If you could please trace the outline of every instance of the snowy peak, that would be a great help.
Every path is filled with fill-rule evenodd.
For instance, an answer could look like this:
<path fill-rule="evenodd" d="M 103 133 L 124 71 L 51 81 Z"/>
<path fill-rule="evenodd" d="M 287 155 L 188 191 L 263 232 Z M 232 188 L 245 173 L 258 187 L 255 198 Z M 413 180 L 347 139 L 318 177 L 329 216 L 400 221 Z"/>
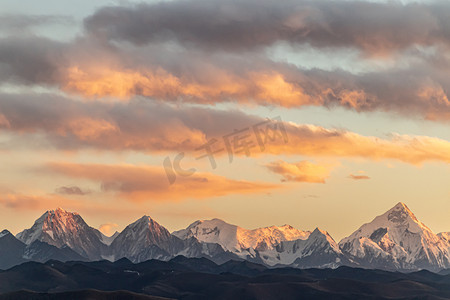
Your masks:
<path fill-rule="evenodd" d="M 105 246 L 101 242 L 101 238 L 99 232 L 95 229 L 88 226 L 81 216 L 77 213 L 68 212 L 61 208 L 54 210 L 50 210 L 46 212 L 39 218 L 35 222 L 32 227 L 19 233 L 16 237 L 23 242 L 28 245 L 37 240 L 61 248 L 66 245 L 81 255 L 90 258 L 100 258 L 99 251 Z"/>
<path fill-rule="evenodd" d="M 296 229 L 289 225 L 285 225 L 280 227 L 274 226 L 249 230 L 241 228 L 238 228 L 238 238 L 242 247 L 247 248 L 252 248 L 256 250 L 263 250 L 272 249 L 282 241 L 289 241 L 301 239 L 303 240 L 308 238 L 311 233 L 308 231 L 303 231 Z"/>
<path fill-rule="evenodd" d="M 184 240 L 193 237 L 199 241 L 205 243 L 215 243 L 220 245 L 226 250 L 234 252 L 239 252 L 241 249 L 237 236 L 238 227 L 234 225 L 226 223 L 222 220 L 218 219 L 214 219 L 210 220 L 200 220 L 193 223 L 186 228 L 178 231 L 173 232 L 172 234 L 177 237 Z"/>
<path fill-rule="evenodd" d="M 318 227 L 310 234 L 309 239 L 324 239 L 338 252 L 340 252 L 339 246 L 338 245 L 328 232 L 320 229 Z"/>
<path fill-rule="evenodd" d="M 36 240 L 44 241 L 59 247 L 63 246 L 65 244 L 59 244 L 63 241 L 57 238 L 65 233 L 71 232 L 75 233 L 81 228 L 79 227 L 87 226 L 78 214 L 68 212 L 58 207 L 56 210 L 50 210 L 44 213 L 40 218 L 36 220 L 32 228 L 23 231 L 17 235 L 17 238 L 27 244 L 30 244 Z"/>
<path fill-rule="evenodd" d="M 246 256 L 249 249 L 258 250 L 262 251 L 275 248 L 281 241 L 286 241 L 309 238 L 310 233 L 296 229 L 289 225 L 265 227 L 251 230 L 227 223 L 219 219 L 213 219 L 211 220 L 200 220 L 193 223 L 185 229 L 173 232 L 172 234 L 182 239 L 194 237 L 199 241 L 205 243 L 215 243 L 221 245 L 223 249 L 240 255 Z"/>
<path fill-rule="evenodd" d="M 127 226 L 124 230 L 118 237 L 124 233 L 126 234 L 129 233 L 134 236 L 143 238 L 145 236 L 149 242 L 155 241 L 155 242 L 168 240 L 166 239 L 170 237 L 170 234 L 168 230 L 159 224 L 150 217 L 148 216 L 144 216 L 133 223 Z"/>
<path fill-rule="evenodd" d="M 110 245 L 111 254 L 114 259 L 119 259 L 125 257 L 136 260 L 137 257 L 147 250 L 147 251 L 151 248 L 157 247 L 157 251 L 162 251 L 167 249 L 170 247 L 171 241 L 174 238 L 167 229 L 160 225 L 149 216 L 144 216 L 127 226 L 121 233 L 120 232 Z"/>
<path fill-rule="evenodd" d="M 384 268 L 401 269 L 415 269 L 426 268 L 432 270 L 437 270 L 450 266 L 450 255 L 449 250 L 442 239 L 432 232 L 428 227 L 418 220 L 412 212 L 405 204 L 400 202 L 385 213 L 375 218 L 373 221 L 362 226 L 350 236 L 343 239 L 339 244 L 343 252 L 360 260 L 361 265 Z"/>
<path fill-rule="evenodd" d="M 338 244 L 331 236 L 327 231 L 322 230 L 318 228 L 316 228 L 310 235 L 307 240 L 310 244 L 321 245 L 322 247 L 326 247 L 330 249 L 329 250 L 339 254 L 341 254 L 341 251 Z"/>
<path fill-rule="evenodd" d="M 307 268 L 319 268 L 328 267 L 333 268 L 337 267 L 342 263 L 343 255 L 338 245 L 330 235 L 325 231 L 316 228 L 306 239 L 300 239 L 288 241 L 282 241 L 277 245 L 275 249 L 270 249 L 259 252 L 259 256 L 265 264 L 273 266 L 281 264 L 282 265 L 290 265 L 294 267 Z"/>
<path fill-rule="evenodd" d="M 387 220 L 395 224 L 404 224 L 411 221 L 420 225 L 420 226 L 424 226 L 416 217 L 410 209 L 404 203 L 400 202 L 399 203 L 387 212 L 384 214 L 387 215 Z"/>

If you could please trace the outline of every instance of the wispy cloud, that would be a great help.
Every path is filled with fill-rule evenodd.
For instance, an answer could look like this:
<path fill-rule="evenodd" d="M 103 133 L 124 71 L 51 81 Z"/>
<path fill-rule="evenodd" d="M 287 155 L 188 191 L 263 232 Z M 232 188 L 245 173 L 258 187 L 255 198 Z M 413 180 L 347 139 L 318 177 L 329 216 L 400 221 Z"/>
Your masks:
<path fill-rule="evenodd" d="M 99 231 L 101 231 L 104 235 L 109 236 L 110 236 L 115 233 L 116 229 L 118 228 L 118 224 L 114 223 L 104 223 L 106 224 L 101 224 L 99 227 Z"/>
<path fill-rule="evenodd" d="M 180 177 L 175 184 L 170 185 L 167 179 L 165 172 L 162 167 L 148 166 L 120 165 L 83 164 L 63 163 L 51 163 L 43 168 L 43 171 L 59 174 L 72 178 L 87 179 L 99 184 L 99 186 L 103 192 L 114 194 L 124 199 L 135 201 L 178 201 L 186 199 L 201 199 L 236 194 L 251 194 L 266 193 L 280 186 L 270 183 L 235 180 L 213 174 L 199 173 L 194 174 L 188 177 Z"/>
<path fill-rule="evenodd" d="M 277 161 L 271 163 L 266 166 L 270 171 L 280 175 L 283 177 L 282 181 L 308 182 L 311 183 L 325 183 L 326 178 L 328 177 L 332 169 L 332 166 L 325 164 L 318 164 L 312 163 L 308 161 L 302 161 L 295 163 L 290 163 L 283 161 Z"/>
<path fill-rule="evenodd" d="M 366 175 L 357 175 L 351 174 L 347 177 L 354 180 L 366 180 L 370 179 L 370 177 Z"/>
<path fill-rule="evenodd" d="M 66 25 L 74 25 L 75 21 L 73 17 L 68 16 L 56 15 L 39 15 L 17 14 L 0 14 L 0 31 L 20 33 L 26 32 L 38 26 L 45 25 L 53 24 Z"/>
<path fill-rule="evenodd" d="M 56 193 L 66 195 L 84 195 L 89 194 L 92 192 L 88 190 L 84 190 L 77 186 L 60 186 L 62 187 L 58 187 L 55 191 Z"/>

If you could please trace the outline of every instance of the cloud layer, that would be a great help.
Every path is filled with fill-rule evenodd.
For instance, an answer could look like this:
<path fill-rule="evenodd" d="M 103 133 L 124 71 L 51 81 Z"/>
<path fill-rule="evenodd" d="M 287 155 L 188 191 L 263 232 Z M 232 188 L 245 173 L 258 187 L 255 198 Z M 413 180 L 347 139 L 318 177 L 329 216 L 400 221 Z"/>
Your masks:
<path fill-rule="evenodd" d="M 174 40 L 188 47 L 192 46 L 222 51 L 243 51 L 271 45 L 277 42 L 283 41 L 294 44 L 309 44 L 315 47 L 354 47 L 370 55 L 387 54 L 417 45 L 430 46 L 437 44 L 449 45 L 450 28 L 449 15 L 450 6 L 447 2 L 402 4 L 398 2 L 381 3 L 357 1 L 339 1 L 321 0 L 317 1 L 293 0 L 282 1 L 270 0 L 245 0 L 237 2 L 230 0 L 192 0 L 163 2 L 152 4 L 143 4 L 127 7 L 108 7 L 101 9 L 85 20 L 85 26 L 88 32 L 108 40 L 125 41 L 140 45 L 170 40 Z"/>
<path fill-rule="evenodd" d="M 362 158 L 373 160 L 381 160 L 390 159 L 412 164 L 420 164 L 427 161 L 450 162 L 450 142 L 434 137 L 392 134 L 383 138 L 361 135 L 344 129 L 331 129 L 312 125 L 281 122 L 288 139 L 282 137 L 281 126 L 274 132 L 269 132 L 272 139 L 267 139 L 267 147 L 261 151 L 254 129 L 255 125 L 265 122 L 266 118 L 237 111 L 195 107 L 181 107 L 139 100 L 124 103 L 82 102 L 63 97 L 46 94 L 1 94 L 0 99 L 0 130 L 15 134 L 16 143 L 11 143 L 11 148 L 26 142 L 33 136 L 43 137 L 51 146 L 63 150 L 97 149 L 107 151 L 137 151 L 147 153 L 165 153 L 169 151 L 188 152 L 192 155 L 200 155 L 199 148 L 215 139 L 224 150 L 216 155 L 223 156 L 227 155 L 225 139 L 236 130 L 247 130 L 240 135 L 248 135 L 248 142 L 252 144 L 251 156 L 264 154 Z M 234 155 L 247 155 L 242 151 Z M 258 127 L 264 131 L 268 128 Z"/>
<path fill-rule="evenodd" d="M 47 172 L 62 175 L 72 178 L 81 179 L 87 179 L 99 184 L 100 188 L 102 192 L 114 194 L 124 199 L 134 201 L 175 201 L 189 199 L 202 199 L 235 194 L 251 194 L 266 193 L 278 187 L 278 185 L 269 183 L 244 181 L 245 180 L 234 180 L 212 174 L 198 173 L 185 177 L 180 177 L 175 184 L 170 185 L 167 179 L 165 171 L 162 167 L 150 166 L 120 165 L 82 164 L 64 163 L 51 163 L 43 168 Z"/>
<path fill-rule="evenodd" d="M 307 105 L 332 107 L 339 106 L 358 111 L 381 111 L 442 121 L 450 119 L 450 103 L 448 99 L 450 59 L 446 54 L 450 26 L 445 13 L 447 4 L 388 4 L 347 1 L 289 1 L 283 4 L 273 1 L 265 1 L 254 9 L 255 1 L 232 2 L 193 0 L 126 7 L 103 8 L 85 21 L 86 33 L 70 42 L 61 42 L 44 38 L 9 36 L 0 40 L 0 83 L 25 86 L 43 86 L 91 99 L 107 98 L 129 100 L 136 96 L 143 96 L 152 100 L 177 103 L 213 104 L 227 102 L 288 107 L 301 107 Z M 273 59 L 265 52 L 256 48 L 269 46 L 279 40 L 328 49 L 332 46 L 347 49 L 357 48 L 369 55 L 384 53 L 407 57 L 408 64 L 356 73 L 337 69 L 332 70 L 310 69 Z M 288 31 L 294 25 L 293 33 Z"/>

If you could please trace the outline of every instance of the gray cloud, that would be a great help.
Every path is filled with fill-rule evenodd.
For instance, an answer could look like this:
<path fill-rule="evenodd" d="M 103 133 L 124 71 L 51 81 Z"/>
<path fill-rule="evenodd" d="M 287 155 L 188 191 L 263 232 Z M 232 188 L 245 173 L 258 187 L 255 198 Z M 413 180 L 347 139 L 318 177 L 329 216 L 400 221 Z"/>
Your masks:
<path fill-rule="evenodd" d="M 122 7 L 104 7 L 85 20 L 85 27 L 88 32 L 109 40 L 126 41 L 139 45 L 170 40 L 176 40 L 186 46 L 196 46 L 208 49 L 242 51 L 271 45 L 279 41 L 286 41 L 293 44 L 309 44 L 315 47 L 355 47 L 369 54 L 385 54 L 389 52 L 404 49 L 416 44 L 428 46 L 437 43 L 448 45 L 450 32 L 450 4 L 444 1 L 429 4 L 423 3 L 402 4 L 398 2 L 379 3 L 358 1 L 304 0 L 245 0 L 241 1 L 225 0 L 191 0 L 187 1 L 173 1 Z"/>
<path fill-rule="evenodd" d="M 45 133 L 48 140 L 59 148 L 66 149 L 92 148 L 110 150 L 164 151 L 169 150 L 192 150 L 202 145 L 209 138 L 227 134 L 235 128 L 244 128 L 261 121 L 260 117 L 250 116 L 238 111 L 225 111 L 203 108 L 182 108 L 170 105 L 137 99 L 124 103 L 83 102 L 60 96 L 49 94 L 0 94 L 0 116 L 4 121 L 0 125 L 0 130 L 19 132 L 25 134 Z"/>
<path fill-rule="evenodd" d="M 341 70 L 326 71 L 317 69 L 307 70 L 282 62 L 274 62 L 261 55 L 204 54 L 193 51 L 176 51 L 157 45 L 141 48 L 121 48 L 82 38 L 69 43 L 61 43 L 42 38 L 26 39 L 9 37 L 0 41 L 0 81 L 21 84 L 57 87 L 67 92 L 80 94 L 90 97 L 116 97 L 122 95 L 129 97 L 140 95 L 162 101 L 168 101 L 211 104 L 230 101 L 290 107 L 300 107 L 305 105 L 342 106 L 359 111 L 383 111 L 438 120 L 448 120 L 450 116 L 450 103 L 448 99 L 450 64 L 448 58 L 439 55 L 422 57 L 407 68 L 399 68 L 356 74 Z M 116 77 L 121 83 L 111 81 L 110 74 Z"/>
<path fill-rule="evenodd" d="M 57 192 L 55 193 L 66 195 L 85 195 L 90 193 L 90 191 L 86 191 L 77 186 L 62 186 L 54 190 Z"/>
<path fill-rule="evenodd" d="M 49 39 L 36 37 L 28 37 L 24 38 L 16 37 L 8 37 L 0 40 L 0 81 L 5 82 L 30 85 L 37 84 L 54 84 L 58 79 L 58 70 L 64 67 L 62 56 L 67 49 L 65 44 L 54 41 Z"/>
<path fill-rule="evenodd" d="M 5 31 L 22 32 L 27 31 L 37 26 L 44 25 L 52 24 L 69 25 L 74 25 L 75 21 L 72 17 L 68 16 L 54 15 L 34 15 L 12 14 L 2 14 L 0 17 L 0 30 Z"/>

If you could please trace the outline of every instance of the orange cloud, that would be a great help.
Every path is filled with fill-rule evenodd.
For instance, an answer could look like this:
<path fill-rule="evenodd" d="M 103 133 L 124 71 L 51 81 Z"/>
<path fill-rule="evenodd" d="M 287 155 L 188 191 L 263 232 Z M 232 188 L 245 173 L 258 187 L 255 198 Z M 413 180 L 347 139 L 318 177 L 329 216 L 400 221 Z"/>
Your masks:
<path fill-rule="evenodd" d="M 73 92 L 77 92 L 89 97 L 99 97 L 110 96 L 121 99 L 129 99 L 132 95 L 141 94 L 146 96 L 162 98 L 176 98 L 178 94 L 183 93 L 180 90 L 181 84 L 178 78 L 161 69 L 154 71 L 149 70 L 143 73 L 136 70 L 116 70 L 98 65 L 94 67 L 92 65 L 84 69 L 80 66 L 74 66 L 67 69 L 66 80 L 63 84 L 63 90 Z"/>
<path fill-rule="evenodd" d="M 62 89 L 67 92 L 78 93 L 90 98 L 112 97 L 127 101 L 136 95 L 140 95 L 159 99 L 170 100 L 182 99 L 189 102 L 211 103 L 234 100 L 244 103 L 254 101 L 264 104 L 271 104 L 292 107 L 304 105 L 321 105 L 320 97 L 312 97 L 307 94 L 300 85 L 288 82 L 284 75 L 273 70 L 269 70 L 262 72 L 249 72 L 243 76 L 226 71 L 215 66 L 207 66 L 204 72 L 210 74 L 200 79 L 183 74 L 178 76 L 159 67 L 155 70 L 149 69 L 126 69 L 118 67 L 114 68 L 93 62 L 88 66 L 80 65 L 71 67 L 66 70 L 65 80 L 62 81 Z"/>
<path fill-rule="evenodd" d="M 366 175 L 357 175 L 351 174 L 347 177 L 354 180 L 366 180 L 370 179 L 370 177 Z"/>
<path fill-rule="evenodd" d="M 186 103 L 212 104 L 226 102 L 288 107 L 300 107 L 306 105 L 313 105 L 329 107 L 341 106 L 357 111 L 382 111 L 409 116 L 413 115 L 443 121 L 450 118 L 450 106 L 447 93 L 450 82 L 447 75 L 449 62 L 447 57 L 438 54 L 412 61 L 407 68 L 370 69 L 363 73 L 354 73 L 340 69 L 328 70 L 302 68 L 279 60 L 275 61 L 267 53 L 257 52 L 228 53 L 222 46 L 218 52 L 201 51 L 191 45 L 177 49 L 155 41 L 148 46 L 117 43 L 113 45 L 103 43 L 104 39 L 97 39 L 89 34 L 69 42 L 63 43 L 39 37 L 9 37 L 1 40 L 0 63 L 5 66 L 0 75 L 6 82 L 20 85 L 39 86 L 58 88 L 65 92 L 77 94 L 87 99 L 107 97 L 125 100 L 138 96 L 144 96 L 153 100 Z M 386 32 L 379 32 L 372 36 L 371 43 L 380 46 L 384 41 L 377 36 Z M 243 43 L 252 42 L 245 33 Z M 367 34 L 358 36 L 367 42 Z M 370 50 L 373 55 L 385 52 Z M 230 40 L 226 39 L 226 45 L 230 44 Z M 11 59 L 12 52 L 15 59 Z"/>
<path fill-rule="evenodd" d="M 280 186 L 275 184 L 260 182 L 254 182 L 234 180 L 212 174 L 196 173 L 187 177 L 179 177 L 175 184 L 170 185 L 163 168 L 151 166 L 117 165 L 83 164 L 59 163 L 51 163 L 45 169 L 50 172 L 67 176 L 73 178 L 87 179 L 99 183 L 103 192 L 109 192 L 117 195 L 122 198 L 135 201 L 144 201 L 161 200 L 174 201 L 186 199 L 199 199 L 223 196 L 233 194 L 246 194 L 265 193 Z"/>
<path fill-rule="evenodd" d="M 66 128 L 61 130 L 69 130 L 81 140 L 87 140 L 96 139 L 102 136 L 107 135 L 113 134 L 119 130 L 116 126 L 105 120 L 100 119 L 82 118 L 70 120 L 67 123 Z M 65 135 L 65 132 L 60 133 Z"/>
<path fill-rule="evenodd" d="M 88 148 L 110 151 L 124 151 L 129 150 L 145 152 L 157 152 L 180 151 L 192 156 L 198 156 L 196 149 L 215 138 L 218 142 L 217 149 L 224 148 L 224 137 L 238 129 L 249 129 L 245 132 L 256 147 L 252 149 L 251 155 L 275 154 L 280 155 L 306 155 L 314 157 L 337 157 L 360 158 L 372 160 L 395 160 L 417 165 L 429 161 L 450 162 L 450 142 L 436 137 L 392 134 L 384 138 L 361 135 L 350 131 L 326 128 L 318 126 L 288 122 L 277 123 L 284 127 L 288 139 L 280 138 L 271 139 L 263 137 L 267 142 L 265 149 L 260 150 L 253 127 L 266 120 L 260 117 L 239 112 L 190 107 L 181 109 L 170 105 L 150 103 L 146 101 L 135 101 L 124 103 L 81 102 L 47 95 L 26 95 L 25 97 L 1 94 L 0 99 L 0 110 L 9 127 L 2 129 L 6 132 L 21 133 L 13 138 L 26 140 L 32 134 L 39 133 L 39 138 L 45 138 L 57 148 L 74 150 Z M 225 150 L 216 155 L 228 155 Z"/>
<path fill-rule="evenodd" d="M 39 210 L 51 208 L 62 207 L 78 207 L 82 205 L 80 201 L 73 200 L 55 195 L 26 195 L 18 193 L 10 192 L 8 193 L 0 194 L 0 204 L 8 208 L 16 209 L 21 210 Z"/>
<path fill-rule="evenodd" d="M 10 124 L 8 120 L 4 115 L 0 113 L 0 128 L 4 127 L 5 128 L 10 128 Z"/>
<path fill-rule="evenodd" d="M 271 163 L 266 166 L 269 170 L 275 173 L 282 175 L 283 178 L 282 181 L 308 182 L 311 183 L 325 183 L 325 179 L 329 176 L 332 168 L 330 165 L 316 164 L 306 161 L 301 161 L 297 163 L 290 163 L 283 161 L 279 160 Z"/>
<path fill-rule="evenodd" d="M 344 130 L 328 129 L 322 127 L 310 125 L 297 125 L 293 123 L 288 123 L 286 128 L 289 135 L 289 141 L 286 143 L 280 141 L 267 147 L 267 152 L 275 154 L 296 154 L 307 155 L 315 157 L 319 156 L 336 157 L 359 157 L 373 160 L 392 159 L 408 163 L 417 165 L 427 161 L 439 161 L 450 163 L 450 142 L 434 137 L 391 134 L 390 138 L 385 139 L 371 136 L 364 136 Z"/>
<path fill-rule="evenodd" d="M 118 224 L 112 223 L 104 223 L 106 224 L 101 224 L 99 227 L 99 231 L 101 231 L 104 235 L 109 236 L 110 236 L 115 233 L 116 229 L 118 228 Z"/>

